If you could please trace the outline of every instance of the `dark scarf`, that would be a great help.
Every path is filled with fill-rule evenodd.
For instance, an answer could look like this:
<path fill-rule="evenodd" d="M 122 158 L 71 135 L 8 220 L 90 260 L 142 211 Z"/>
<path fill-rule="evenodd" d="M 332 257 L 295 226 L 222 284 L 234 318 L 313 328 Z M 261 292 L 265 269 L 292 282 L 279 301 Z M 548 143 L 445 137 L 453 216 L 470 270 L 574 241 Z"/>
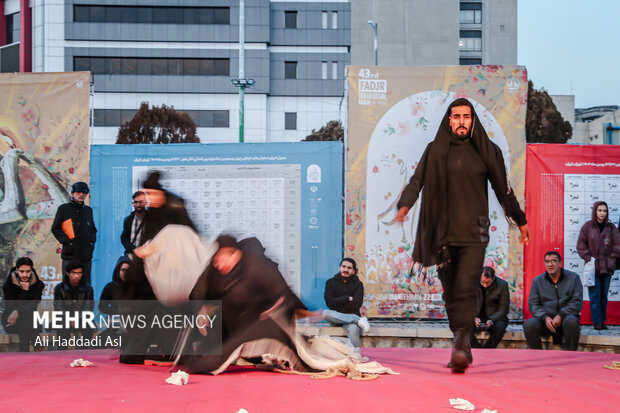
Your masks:
<path fill-rule="evenodd" d="M 420 263 L 425 267 L 444 264 L 449 262 L 446 239 L 448 226 L 447 171 L 447 158 L 452 134 L 449 118 L 452 108 L 456 106 L 470 106 L 472 115 L 472 126 L 470 132 L 470 139 L 486 166 L 489 174 L 489 179 L 493 182 L 506 182 L 506 188 L 495 188 L 508 194 L 512 191 L 508 179 L 506 170 L 501 167 L 497 160 L 503 156 L 500 149 L 488 137 L 471 103 L 466 98 L 459 98 L 449 106 L 444 116 L 434 140 L 427 147 L 417 167 L 421 169 L 423 188 L 420 215 L 413 255 L 414 263 Z"/>

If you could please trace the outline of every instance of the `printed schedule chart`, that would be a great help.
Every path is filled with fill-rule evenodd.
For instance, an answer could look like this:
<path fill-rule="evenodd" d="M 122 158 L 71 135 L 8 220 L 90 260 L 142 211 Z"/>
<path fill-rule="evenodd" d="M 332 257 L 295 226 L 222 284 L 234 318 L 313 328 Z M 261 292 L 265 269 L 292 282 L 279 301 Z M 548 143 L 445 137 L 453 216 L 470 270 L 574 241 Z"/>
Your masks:
<path fill-rule="evenodd" d="M 576 247 L 580 230 L 584 223 L 592 218 L 592 207 L 595 201 L 605 201 L 609 208 L 609 217 L 612 223 L 617 224 L 620 217 L 619 211 L 620 203 L 620 175 L 590 174 L 564 174 L 564 267 L 569 270 L 581 275 L 583 274 L 584 260 L 579 257 Z M 620 301 L 620 271 L 616 271 L 612 277 L 608 299 L 612 301 Z M 588 299 L 587 288 L 584 287 L 584 299 Z"/>
<path fill-rule="evenodd" d="M 204 239 L 211 238 L 220 234 L 229 234 L 239 239 L 255 237 L 265 246 L 267 256 L 278 264 L 280 270 L 293 290 L 299 295 L 301 284 L 300 256 L 301 250 L 301 231 L 300 227 L 301 209 L 300 195 L 301 169 L 300 164 L 275 164 L 249 165 L 197 165 L 133 166 L 134 190 L 140 187 L 139 179 L 145 179 L 149 171 L 157 170 L 163 173 L 160 182 L 164 188 L 184 198 L 189 215 Z"/>

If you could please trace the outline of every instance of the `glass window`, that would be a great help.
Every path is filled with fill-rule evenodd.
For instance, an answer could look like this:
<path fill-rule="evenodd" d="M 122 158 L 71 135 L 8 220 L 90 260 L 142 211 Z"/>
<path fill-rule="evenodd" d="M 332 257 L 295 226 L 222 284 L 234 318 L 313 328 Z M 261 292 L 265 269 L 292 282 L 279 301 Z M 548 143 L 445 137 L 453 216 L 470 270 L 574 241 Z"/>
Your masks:
<path fill-rule="evenodd" d="M 76 71 L 90 71 L 90 58 L 86 57 L 74 57 L 74 65 L 73 70 Z"/>
<path fill-rule="evenodd" d="M 164 7 L 163 10 L 166 15 L 166 19 L 163 23 L 172 24 L 183 24 L 184 20 L 184 13 L 182 8 L 174 7 Z"/>
<path fill-rule="evenodd" d="M 136 22 L 139 23 L 152 23 L 153 19 L 153 8 L 147 7 L 138 7 L 137 10 L 137 15 Z"/>
<path fill-rule="evenodd" d="M 158 8 L 153 8 L 153 23 L 156 24 L 165 24 L 169 21 L 167 13 L 169 13 L 168 12 L 167 8 L 161 7 L 156 7 Z"/>
<path fill-rule="evenodd" d="M 216 24 L 226 24 L 224 25 L 230 24 L 230 9 L 226 7 L 219 7 L 217 8 L 213 8 L 213 23 Z"/>
<path fill-rule="evenodd" d="M 183 73 L 183 61 L 180 59 L 168 59 L 168 75 L 182 75 Z"/>
<path fill-rule="evenodd" d="M 107 6 L 109 7 L 105 7 L 105 22 L 109 22 L 113 23 L 122 21 L 123 12 L 123 8 L 121 7 Z"/>
<path fill-rule="evenodd" d="M 105 11 L 105 7 L 101 6 L 90 6 L 90 22 L 105 22 L 106 13 Z"/>
<path fill-rule="evenodd" d="M 338 66 L 337 62 L 332 62 L 332 75 L 331 73 L 332 79 L 337 79 L 338 77 Z"/>
<path fill-rule="evenodd" d="M 198 10 L 194 10 L 189 8 L 187 8 L 183 10 L 183 23 L 186 24 L 199 24 L 200 22 L 200 14 Z"/>
<path fill-rule="evenodd" d="M 138 20 L 138 8 L 134 7 L 119 7 L 120 10 L 121 8 L 121 18 L 120 22 L 125 23 L 136 23 Z"/>
<path fill-rule="evenodd" d="M 140 75 L 151 75 L 152 73 L 152 60 L 147 58 L 139 58 L 141 59 L 137 59 L 137 62 L 136 73 Z"/>
<path fill-rule="evenodd" d="M 97 58 L 91 57 L 90 60 L 90 71 L 94 74 L 105 74 L 106 64 L 106 59 L 104 58 Z"/>
<path fill-rule="evenodd" d="M 214 118 L 213 127 L 225 127 L 225 128 L 229 127 L 229 111 L 227 110 L 215 110 L 214 113 L 213 120 Z"/>
<path fill-rule="evenodd" d="M 155 75 L 167 75 L 168 73 L 168 64 L 167 59 L 152 59 L 152 74 Z"/>
<path fill-rule="evenodd" d="M 460 65 L 482 65 L 481 58 L 460 58 Z"/>
<path fill-rule="evenodd" d="M 325 61 L 322 62 L 321 73 L 321 79 L 327 79 L 328 67 L 328 63 Z"/>
<path fill-rule="evenodd" d="M 285 130 L 296 130 L 297 128 L 297 113 L 295 112 L 286 112 L 285 115 Z"/>
<path fill-rule="evenodd" d="M 119 58 L 107 58 L 106 61 L 106 73 L 109 74 L 121 74 L 121 59 Z"/>
<path fill-rule="evenodd" d="M 194 118 L 197 125 L 197 126 L 202 127 L 212 127 L 214 123 L 214 111 L 208 110 L 205 110 L 201 111 L 197 111 L 198 113 L 196 118 Z"/>
<path fill-rule="evenodd" d="M 121 63 L 121 73 L 124 74 L 136 74 L 137 72 L 137 59 L 133 58 L 122 58 Z"/>
<path fill-rule="evenodd" d="M 199 70 L 200 66 L 199 64 L 199 60 L 195 59 L 184 59 L 183 62 L 183 74 L 186 75 L 199 75 Z"/>
<path fill-rule="evenodd" d="M 322 29 L 327 29 L 328 27 L 328 12 L 326 11 L 322 11 Z"/>
<path fill-rule="evenodd" d="M 121 122 L 121 117 L 120 110 L 118 109 L 107 109 L 105 110 L 105 114 L 104 121 L 106 126 L 120 126 Z"/>
<path fill-rule="evenodd" d="M 222 75 L 227 76 L 230 74 L 229 65 L 229 59 L 214 59 L 214 69 L 213 74 L 216 75 Z M 211 59 L 207 59 L 205 60 L 209 60 Z"/>
<path fill-rule="evenodd" d="M 333 29 L 337 29 L 338 27 L 338 13 L 337 11 L 333 11 L 331 14 L 332 19 L 331 20 L 331 28 Z"/>
<path fill-rule="evenodd" d="M 123 124 L 127 122 L 131 121 L 137 112 L 136 110 L 132 109 L 124 109 L 120 111 L 120 124 Z"/>
<path fill-rule="evenodd" d="M 481 10 L 460 10 L 460 23 L 468 23 L 472 24 L 473 23 L 480 24 L 481 22 Z"/>
<path fill-rule="evenodd" d="M 90 20 L 89 13 L 90 15 L 90 10 L 89 6 L 85 6 L 75 5 L 73 11 L 74 17 L 73 21 L 76 22 L 89 22 Z"/>
<path fill-rule="evenodd" d="M 93 126 L 105 126 L 105 110 L 103 109 L 94 109 L 93 112 Z"/>
<path fill-rule="evenodd" d="M 6 20 L 6 38 L 7 44 L 15 43 L 20 41 L 20 12 L 9 15 L 5 16 Z"/>
<path fill-rule="evenodd" d="M 199 11 L 199 24 L 213 24 L 214 22 L 214 14 L 213 10 L 209 8 L 206 8 Z"/>
<path fill-rule="evenodd" d="M 297 11 L 285 11 L 285 28 L 293 28 L 291 29 L 297 28 Z"/>
<path fill-rule="evenodd" d="M 214 61 L 210 59 L 200 59 L 199 64 L 199 74 L 202 75 L 213 75 L 214 73 Z"/>
<path fill-rule="evenodd" d="M 296 79 L 297 77 L 297 62 L 291 61 L 286 61 L 285 64 L 285 79 Z"/>

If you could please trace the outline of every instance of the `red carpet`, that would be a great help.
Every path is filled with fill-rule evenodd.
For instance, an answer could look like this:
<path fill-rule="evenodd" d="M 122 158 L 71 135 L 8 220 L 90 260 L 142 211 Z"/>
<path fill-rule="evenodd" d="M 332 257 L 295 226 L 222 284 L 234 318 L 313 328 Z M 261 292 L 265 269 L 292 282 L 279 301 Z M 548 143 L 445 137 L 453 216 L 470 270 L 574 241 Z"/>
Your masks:
<path fill-rule="evenodd" d="M 164 381 L 169 375 L 166 368 L 120 365 L 110 352 L 62 352 L 0 355 L 0 412 L 177 412 L 235 412 L 244 407 L 249 413 L 276 412 L 342 412 L 347 413 L 370 412 L 457 412 L 449 404 L 449 398 L 461 397 L 474 403 L 476 413 L 488 408 L 502 412 L 617 412 L 620 404 L 620 372 L 603 368 L 607 364 L 620 359 L 619 355 L 600 353 L 519 350 L 474 350 L 474 365 L 463 375 L 452 375 L 445 366 L 449 356 L 448 349 L 418 349 L 372 348 L 363 350 L 365 354 L 400 373 L 397 377 L 386 375 L 376 380 L 361 382 L 341 378 L 314 380 L 305 377 L 243 369 L 216 376 L 192 375 L 187 386 L 168 385 Z M 70 368 L 69 363 L 80 356 L 96 363 L 89 368 Z"/>

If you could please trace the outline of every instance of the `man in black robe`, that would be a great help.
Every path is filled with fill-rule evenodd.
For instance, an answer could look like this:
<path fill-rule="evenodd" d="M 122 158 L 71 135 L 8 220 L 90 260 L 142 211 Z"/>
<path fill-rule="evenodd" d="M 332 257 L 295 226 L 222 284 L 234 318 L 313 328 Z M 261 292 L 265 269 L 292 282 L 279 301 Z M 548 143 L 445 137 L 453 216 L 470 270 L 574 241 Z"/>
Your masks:
<path fill-rule="evenodd" d="M 501 150 L 488 137 L 471 104 L 467 99 L 459 98 L 449 106 L 433 142 L 429 143 L 409 183 L 404 190 L 398 203 L 397 221 L 403 222 L 422 189 L 422 204 L 413 255 L 414 264 L 420 264 L 425 267 L 437 266 L 444 291 L 443 296 L 450 327 L 454 335 L 453 349 L 449 365 L 454 373 L 463 373 L 472 361 L 470 341 L 477 309 L 477 294 L 479 278 L 482 271 L 485 252 L 489 239 L 489 224 L 487 182 L 491 183 L 493 189 L 506 215 L 521 231 L 520 243 L 528 243 L 529 233 L 525 217 L 510 186 Z"/>
<path fill-rule="evenodd" d="M 190 372 L 216 374 L 222 371 L 239 356 L 261 364 L 261 354 L 271 354 L 276 360 L 285 360 L 287 365 L 301 371 L 307 369 L 297 355 L 294 341 L 295 315 L 310 315 L 300 300 L 292 291 L 278 270 L 277 265 L 263 254 L 264 248 L 254 237 L 237 243 L 233 237 L 221 236 L 217 240 L 219 248 L 212 261 L 197 283 L 190 297 L 194 300 L 221 300 L 221 354 L 198 354 L 181 357 L 180 364 L 185 365 Z M 211 341 L 210 345 L 216 345 L 220 337 L 213 337 L 203 329 L 202 333 L 206 335 L 203 345 Z M 199 312 L 209 311 L 203 308 Z"/>

